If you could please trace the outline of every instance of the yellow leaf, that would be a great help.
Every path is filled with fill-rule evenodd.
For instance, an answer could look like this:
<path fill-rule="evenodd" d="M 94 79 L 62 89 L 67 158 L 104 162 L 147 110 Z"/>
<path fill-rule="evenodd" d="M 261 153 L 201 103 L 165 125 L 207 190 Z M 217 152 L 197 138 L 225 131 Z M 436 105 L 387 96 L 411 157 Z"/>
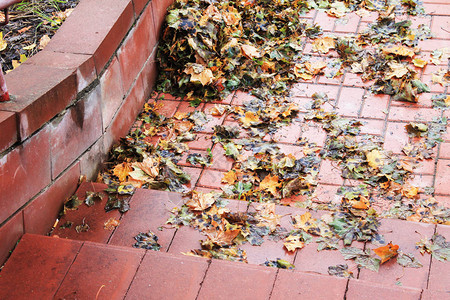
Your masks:
<path fill-rule="evenodd" d="M 34 43 L 28 46 L 23 47 L 24 50 L 31 50 L 35 48 L 36 46 L 36 44 Z"/>
<path fill-rule="evenodd" d="M 272 195 L 277 196 L 278 196 L 278 193 L 277 188 L 281 187 L 282 183 L 279 182 L 279 179 L 277 175 L 272 176 L 272 175 L 268 174 L 261 182 L 259 188 L 261 190 L 267 191 L 271 193 Z"/>
<path fill-rule="evenodd" d="M 188 113 L 187 112 L 183 112 L 177 111 L 174 116 L 175 119 L 180 120 L 181 120 L 188 117 Z"/>
<path fill-rule="evenodd" d="M 415 186 L 408 185 L 404 185 L 403 187 L 402 185 L 402 189 L 401 191 L 402 195 L 410 199 L 415 198 L 419 191 L 419 188 Z"/>
<path fill-rule="evenodd" d="M 313 51 L 319 52 L 324 54 L 329 52 L 330 50 L 335 48 L 335 43 L 333 38 L 331 37 L 321 37 L 323 38 L 318 38 L 314 40 L 313 45 Z"/>
<path fill-rule="evenodd" d="M 365 210 L 369 208 L 370 207 L 370 203 L 368 199 L 366 197 L 362 196 L 360 196 L 359 199 L 355 199 L 350 201 L 352 208 Z"/>
<path fill-rule="evenodd" d="M 384 155 L 379 151 L 375 149 L 366 154 L 367 161 L 370 167 L 377 169 L 384 164 Z"/>
<path fill-rule="evenodd" d="M 174 123 L 173 128 L 177 131 L 181 133 L 187 132 L 191 130 L 193 128 L 194 124 L 189 121 L 185 120 L 187 121 L 178 121 Z"/>
<path fill-rule="evenodd" d="M 261 122 L 259 116 L 253 112 L 249 111 L 247 111 L 244 117 L 242 117 L 239 119 L 243 126 L 243 127 L 247 128 L 253 125 L 259 124 Z"/>
<path fill-rule="evenodd" d="M 153 178 L 159 175 L 159 170 L 160 158 L 158 157 L 154 157 L 150 156 L 145 158 L 142 162 L 136 162 L 131 165 L 141 170 L 148 176 L 152 178 Z"/>
<path fill-rule="evenodd" d="M 133 170 L 129 163 L 124 162 L 115 166 L 113 170 L 113 174 L 118 177 L 120 182 L 122 182 L 126 181 L 126 179 L 129 173 Z"/>
<path fill-rule="evenodd" d="M 397 61 L 390 61 L 388 64 L 391 70 L 391 71 L 386 73 L 386 79 L 389 79 L 393 77 L 400 78 L 401 78 L 408 73 L 409 70 L 408 69 L 404 64 L 396 62 Z"/>
<path fill-rule="evenodd" d="M 4 33 L 0 32 L 0 51 L 2 51 L 6 49 L 7 47 L 7 43 L 3 38 L 3 34 Z"/>
<path fill-rule="evenodd" d="M 400 45 L 398 46 L 394 46 L 390 45 L 383 48 L 382 49 L 383 54 L 393 54 L 401 56 L 405 56 L 412 57 L 415 55 L 414 50 L 408 47 Z"/>
<path fill-rule="evenodd" d="M 238 25 L 241 19 L 241 16 L 236 8 L 229 6 L 221 13 L 225 22 L 228 26 L 233 25 Z"/>
<path fill-rule="evenodd" d="M 214 77 L 212 72 L 210 68 L 206 68 L 202 65 L 198 64 L 190 64 L 184 71 L 184 73 L 191 75 L 190 80 L 192 82 L 198 82 L 202 84 L 203 86 L 208 84 L 212 82 Z"/>
<path fill-rule="evenodd" d="M 236 182 L 237 178 L 236 172 L 233 170 L 229 170 L 231 171 L 226 172 L 223 177 L 222 180 L 223 183 L 232 184 L 234 184 Z"/>
<path fill-rule="evenodd" d="M 251 59 L 254 58 L 260 58 L 261 56 L 261 54 L 257 48 L 251 45 L 243 44 L 245 45 L 241 45 L 241 48 L 243 55 Z"/>
<path fill-rule="evenodd" d="M 310 62 L 306 62 L 305 65 L 306 68 L 310 73 L 315 75 L 316 74 L 320 73 L 321 70 L 327 66 L 326 62 L 322 61 L 315 61 L 311 63 Z"/>
<path fill-rule="evenodd" d="M 187 206 L 193 210 L 198 211 L 202 211 L 210 207 L 215 203 L 216 199 L 216 194 L 214 193 L 205 193 L 193 191 L 191 199 L 189 199 L 186 203 Z"/>
<path fill-rule="evenodd" d="M 427 62 L 424 60 L 417 58 L 413 59 L 412 61 L 414 65 L 415 66 L 421 68 L 425 67 L 426 64 L 427 66 Z"/>

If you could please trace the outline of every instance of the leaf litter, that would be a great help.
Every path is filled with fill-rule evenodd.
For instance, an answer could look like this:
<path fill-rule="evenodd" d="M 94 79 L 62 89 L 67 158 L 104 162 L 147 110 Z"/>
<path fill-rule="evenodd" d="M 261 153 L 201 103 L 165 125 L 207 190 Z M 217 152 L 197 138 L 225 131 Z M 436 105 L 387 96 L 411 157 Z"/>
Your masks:
<path fill-rule="evenodd" d="M 267 239 L 282 240 L 286 251 L 296 251 L 315 240 L 319 250 L 339 250 L 346 259 L 353 259 L 358 266 L 377 271 L 383 263 L 396 257 L 399 264 L 405 267 L 421 267 L 420 263 L 411 253 L 403 253 L 398 245 L 386 243 L 378 231 L 380 217 L 392 217 L 423 222 L 449 224 L 450 211 L 431 197 L 422 200 L 419 188 L 409 184 L 414 169 L 420 160 L 429 159 L 445 131 L 447 121 L 444 117 L 427 123 L 411 122 L 405 127 L 412 139 L 403 151 L 407 158 L 395 156 L 383 149 L 383 141 L 376 136 L 360 134 L 363 122 L 338 115 L 326 94 L 314 93 L 307 111 L 289 100 L 289 87 L 300 80 L 308 81 L 320 75 L 332 78 L 347 72 L 359 74 L 364 81 L 373 81 L 370 92 L 391 95 L 394 101 L 418 102 L 418 94 L 431 91 L 418 77 L 415 67 L 423 67 L 427 63 L 417 47 L 418 41 L 431 38 L 430 29 L 423 25 L 412 29 L 410 21 L 396 21 L 396 12 L 402 8 L 391 6 L 376 7 L 374 3 L 294 1 L 209 2 L 200 0 L 175 1 L 169 11 L 158 52 L 161 71 L 157 87 L 159 91 L 181 96 L 195 106 L 202 102 L 220 99 L 238 89 L 250 92 L 255 97 L 239 106 L 215 104 L 209 112 L 198 110 L 166 117 L 159 113 L 159 102 L 147 103 L 130 133 L 111 150 L 108 167 L 98 179 L 108 184 L 114 193 L 132 193 L 135 188 L 150 188 L 184 193 L 188 199 L 182 207 L 174 208 L 167 222 L 173 226 L 192 226 L 204 235 L 200 249 L 194 249 L 184 254 L 247 262 L 247 253 L 239 247 L 246 242 L 258 247 Z M 212 144 L 223 147 L 226 156 L 233 160 L 233 168 L 224 175 L 222 192 L 203 193 L 187 188 L 191 176 L 178 164 L 187 152 L 186 162 L 194 166 L 209 167 L 215 160 L 210 147 L 205 155 L 190 152 L 189 145 L 212 119 L 224 116 L 232 118 L 238 126 L 218 125 L 213 128 Z M 320 27 L 301 18 L 302 14 L 319 7 L 327 10 L 328 14 L 340 18 L 352 10 L 364 15 L 364 9 L 380 11 L 378 19 L 363 32 L 354 36 L 324 36 Z M 341 188 L 338 193 L 339 200 L 321 204 L 313 201 L 320 165 L 325 160 L 334 161 L 346 179 L 359 181 L 359 185 Z M 325 145 L 321 147 L 301 137 L 296 144 L 303 151 L 300 156 L 282 150 L 275 137 L 278 129 L 296 122 L 320 125 L 327 135 Z M 306 201 L 289 203 L 294 206 L 315 210 L 329 210 L 319 219 L 313 218 L 309 212 L 291 217 L 292 231 L 280 226 L 281 217 L 275 213 L 275 206 L 284 203 L 283 199 L 299 195 L 306 197 Z M 420 249 L 442 259 L 446 258 L 448 246 L 435 236 L 433 240 L 420 242 Z M 245 200 L 256 206 L 253 212 L 232 212 L 225 199 Z M 157 236 L 150 232 L 136 236 L 137 243 L 143 247 L 157 248 Z M 314 57 L 302 53 L 306 42 L 312 42 L 312 50 L 322 55 L 335 51 L 337 58 Z M 351 273 L 344 264 L 328 268 L 331 275 L 350 277 Z M 413 15 L 421 13 L 422 8 L 415 1 L 403 1 L 403 8 Z M 351 247 L 353 241 L 370 242 L 381 246 L 373 250 Z M 106 206 L 124 211 L 129 206 L 110 197 Z M 290 263 L 277 259 L 266 261 L 265 265 L 291 269 Z M 446 109 L 448 102 L 445 95 L 432 99 L 436 107 Z M 446 57 L 447 51 L 432 53 L 430 64 Z M 378 199 L 383 199 L 389 204 L 381 209 Z M 333 107 L 331 111 L 324 109 L 326 105 Z"/>

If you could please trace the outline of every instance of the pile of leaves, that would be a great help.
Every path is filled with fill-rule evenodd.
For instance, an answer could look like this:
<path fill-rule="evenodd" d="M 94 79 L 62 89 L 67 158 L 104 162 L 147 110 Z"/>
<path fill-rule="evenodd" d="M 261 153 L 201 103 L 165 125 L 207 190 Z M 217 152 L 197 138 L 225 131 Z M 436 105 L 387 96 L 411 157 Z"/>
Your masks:
<path fill-rule="evenodd" d="M 376 80 L 371 89 L 374 93 L 382 93 L 392 95 L 394 100 L 417 102 L 417 95 L 430 89 L 419 80 L 416 72 L 412 66 L 423 68 L 427 62 L 418 55 L 419 50 L 415 48 L 419 40 L 431 38 L 430 29 L 423 25 L 413 29 L 410 21 L 395 21 L 395 6 L 388 3 L 376 5 L 372 2 L 364 1 L 319 1 L 292 0 L 288 1 L 239 1 L 211 2 L 203 0 L 175 1 L 169 11 L 158 52 L 161 72 L 158 81 L 158 90 L 191 98 L 209 100 L 219 98 L 234 90 L 252 88 L 252 92 L 263 99 L 286 94 L 289 85 L 300 80 L 309 80 L 324 73 L 329 77 L 340 76 L 345 70 L 355 73 L 361 73 L 362 80 Z M 310 10 L 318 7 L 328 9 L 327 14 L 339 18 L 351 11 L 356 11 L 361 15 L 367 14 L 368 10 L 381 11 L 378 20 L 365 31 L 357 36 L 339 37 L 323 36 L 320 27 L 302 19 L 302 15 Z M 316 59 L 302 53 L 307 40 L 312 40 L 313 51 L 326 55 L 331 50 L 335 50 L 340 58 L 329 62 L 325 59 Z M 408 13 L 415 14 L 420 11 L 420 3 L 413 1 L 402 1 Z"/>
<path fill-rule="evenodd" d="M 45 47 L 64 21 L 70 14 L 80 0 L 44 0 L 46 1 L 27 0 L 14 5 L 9 10 L 9 23 L 3 27 L 0 33 L 0 56 L 3 73 L 12 70 Z M 1 12 L 0 19 L 4 20 L 4 16 Z"/>

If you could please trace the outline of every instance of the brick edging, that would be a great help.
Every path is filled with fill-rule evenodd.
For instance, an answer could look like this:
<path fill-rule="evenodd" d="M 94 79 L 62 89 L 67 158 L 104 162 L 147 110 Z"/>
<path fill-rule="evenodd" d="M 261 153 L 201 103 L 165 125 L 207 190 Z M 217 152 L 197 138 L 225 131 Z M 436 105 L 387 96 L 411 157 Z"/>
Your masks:
<path fill-rule="evenodd" d="M 150 96 L 157 73 L 155 60 L 157 41 L 166 10 L 173 0 L 81 0 L 71 15 L 60 28 L 45 49 L 5 76 L 10 94 L 14 96 L 13 101 L 0 104 L 0 240 L 7 241 L 0 246 L 0 265 L 4 261 L 17 240 L 24 233 L 45 234 L 52 226 L 65 198 L 73 193 L 80 175 L 86 175 L 91 179 L 95 177 L 99 165 L 114 142 L 127 133 L 144 102 Z"/>

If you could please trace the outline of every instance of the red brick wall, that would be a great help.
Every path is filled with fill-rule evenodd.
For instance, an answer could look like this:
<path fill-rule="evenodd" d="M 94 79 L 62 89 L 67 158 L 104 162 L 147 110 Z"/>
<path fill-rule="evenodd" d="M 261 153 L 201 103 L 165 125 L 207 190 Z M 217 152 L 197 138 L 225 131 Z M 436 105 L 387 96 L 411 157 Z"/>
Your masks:
<path fill-rule="evenodd" d="M 13 101 L 0 104 L 0 265 L 4 262 L 16 242 L 24 232 L 43 234 L 47 233 L 55 220 L 65 198 L 74 193 L 80 174 L 95 178 L 99 165 L 114 142 L 127 133 L 144 102 L 150 96 L 157 73 L 155 58 L 157 41 L 166 10 L 172 0 L 82 0 L 45 49 L 8 74 L 6 78 L 9 91 L 14 97 Z"/>

